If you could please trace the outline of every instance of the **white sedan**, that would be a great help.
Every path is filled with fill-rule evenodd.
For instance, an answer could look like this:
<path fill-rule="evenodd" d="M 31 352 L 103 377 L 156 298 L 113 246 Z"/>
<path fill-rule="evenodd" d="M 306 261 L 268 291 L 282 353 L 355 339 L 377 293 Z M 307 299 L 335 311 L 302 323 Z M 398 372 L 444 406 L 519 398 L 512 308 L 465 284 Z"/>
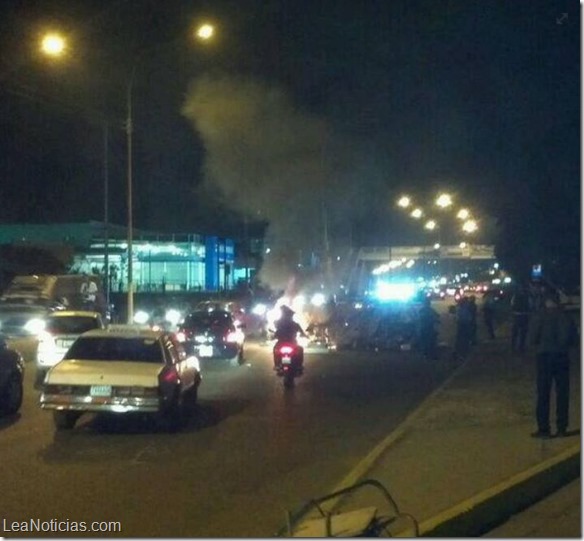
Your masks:
<path fill-rule="evenodd" d="M 154 414 L 170 429 L 178 428 L 185 412 L 196 403 L 201 376 L 197 357 L 186 353 L 182 345 L 172 333 L 128 325 L 113 325 L 105 329 L 88 331 L 77 338 L 62 360 L 49 370 L 45 378 L 40 399 L 41 408 L 53 410 L 56 429 L 71 429 L 83 412 L 98 412 L 123 413 L 136 412 Z"/>

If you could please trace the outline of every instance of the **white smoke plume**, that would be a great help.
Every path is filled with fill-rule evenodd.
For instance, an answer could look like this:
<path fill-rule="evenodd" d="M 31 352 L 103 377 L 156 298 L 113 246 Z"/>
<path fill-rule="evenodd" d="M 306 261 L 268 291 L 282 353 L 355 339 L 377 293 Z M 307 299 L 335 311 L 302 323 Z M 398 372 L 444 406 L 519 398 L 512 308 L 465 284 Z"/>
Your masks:
<path fill-rule="evenodd" d="M 192 121 L 204 144 L 206 152 L 204 186 L 212 191 L 220 190 L 229 206 L 255 219 L 264 219 L 269 223 L 268 242 L 284 254 L 290 254 L 290 258 L 275 256 L 272 262 L 279 261 L 285 267 L 292 261 L 297 260 L 300 251 L 311 251 L 322 247 L 322 217 L 323 189 L 330 174 L 323 156 L 328 128 L 323 120 L 298 112 L 288 97 L 280 90 L 255 81 L 224 76 L 220 77 L 205 76 L 192 83 L 183 106 L 183 114 Z M 274 269 L 273 274 L 281 275 L 282 271 Z"/>

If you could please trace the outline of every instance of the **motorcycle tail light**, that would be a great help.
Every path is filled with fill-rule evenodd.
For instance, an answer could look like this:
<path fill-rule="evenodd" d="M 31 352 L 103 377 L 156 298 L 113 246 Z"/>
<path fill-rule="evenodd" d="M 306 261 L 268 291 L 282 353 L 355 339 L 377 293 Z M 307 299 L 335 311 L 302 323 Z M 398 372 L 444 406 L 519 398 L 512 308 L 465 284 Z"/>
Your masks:
<path fill-rule="evenodd" d="M 226 342 L 233 343 L 237 342 L 237 340 L 238 336 L 236 332 L 230 332 L 226 335 L 225 340 Z"/>
<path fill-rule="evenodd" d="M 286 355 L 290 355 L 294 352 L 294 348 L 292 346 L 286 345 L 281 347 L 280 348 L 279 350 L 281 354 Z"/>

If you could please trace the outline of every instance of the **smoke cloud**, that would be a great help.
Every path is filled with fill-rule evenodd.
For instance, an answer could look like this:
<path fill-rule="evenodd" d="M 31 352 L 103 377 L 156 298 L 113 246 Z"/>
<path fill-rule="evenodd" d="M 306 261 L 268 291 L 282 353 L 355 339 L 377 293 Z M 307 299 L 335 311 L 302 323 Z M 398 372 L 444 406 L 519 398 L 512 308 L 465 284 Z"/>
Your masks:
<path fill-rule="evenodd" d="M 267 242 L 273 251 L 262 271 L 261 280 L 276 288 L 286 281 L 292 271 L 292 265 L 312 252 L 322 251 L 324 235 L 323 205 L 340 212 L 343 221 L 347 222 L 345 211 L 362 212 L 366 205 L 360 204 L 353 179 L 333 173 L 333 169 L 340 166 L 332 162 L 333 148 L 339 146 L 329 124 L 322 118 L 300 111 L 283 90 L 258 81 L 228 76 L 204 76 L 191 83 L 182 111 L 200 135 L 206 150 L 203 189 L 210 193 L 220 192 L 228 206 L 254 219 L 266 220 L 269 224 Z M 327 224 L 330 233 L 341 216 L 327 213 Z M 344 161 L 350 154 L 347 145 L 343 150 Z"/>

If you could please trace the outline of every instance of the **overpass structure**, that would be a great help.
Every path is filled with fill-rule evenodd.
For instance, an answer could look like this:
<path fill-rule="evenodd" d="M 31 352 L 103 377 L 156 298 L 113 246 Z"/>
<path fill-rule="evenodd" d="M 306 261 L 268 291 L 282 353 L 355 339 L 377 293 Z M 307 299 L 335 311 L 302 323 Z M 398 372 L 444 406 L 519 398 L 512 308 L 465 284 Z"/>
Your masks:
<path fill-rule="evenodd" d="M 429 246 L 398 246 L 360 247 L 354 256 L 354 263 L 348 281 L 348 288 L 353 291 L 363 292 L 367 289 L 373 269 L 386 263 L 390 268 L 405 270 L 409 272 L 428 277 L 433 275 L 460 272 L 471 269 L 478 271 L 485 270 L 496 261 L 494 245 L 470 244 L 459 245 Z"/>

